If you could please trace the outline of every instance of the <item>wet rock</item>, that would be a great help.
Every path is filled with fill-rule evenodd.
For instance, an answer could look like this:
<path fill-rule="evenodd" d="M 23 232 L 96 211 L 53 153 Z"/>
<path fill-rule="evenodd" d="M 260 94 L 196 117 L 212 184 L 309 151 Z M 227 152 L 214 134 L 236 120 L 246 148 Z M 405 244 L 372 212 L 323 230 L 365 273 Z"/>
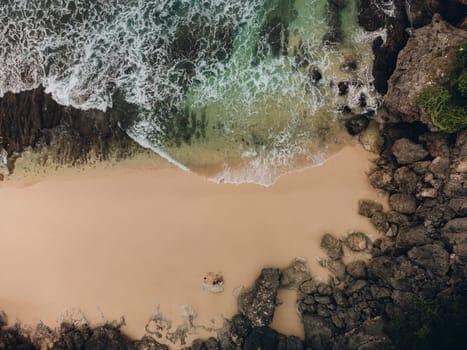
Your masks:
<path fill-rule="evenodd" d="M 1 310 L 0 311 L 0 329 L 4 326 L 8 324 L 8 318 L 5 312 Z"/>
<path fill-rule="evenodd" d="M 395 211 L 392 210 L 386 213 L 386 214 L 388 221 L 388 222 L 393 223 L 397 225 L 403 225 L 408 223 L 409 221 L 408 217 L 405 215 Z"/>
<path fill-rule="evenodd" d="M 369 180 L 372 186 L 378 189 L 382 189 L 385 190 L 390 191 L 394 190 L 393 177 L 392 171 L 389 169 L 381 169 L 375 171 L 369 175 Z"/>
<path fill-rule="evenodd" d="M 360 260 L 356 261 L 354 261 L 348 264 L 346 268 L 347 273 L 354 278 L 358 279 L 361 278 L 365 278 L 367 274 L 367 267 L 365 262 Z"/>
<path fill-rule="evenodd" d="M 311 278 L 309 270 L 308 265 L 305 259 L 301 258 L 296 258 L 292 264 L 284 270 L 282 272 L 281 287 L 286 288 L 297 288 L 305 281 Z"/>
<path fill-rule="evenodd" d="M 430 239 L 427 231 L 425 227 L 421 225 L 414 227 L 404 227 L 400 229 L 396 241 L 396 246 L 403 249 L 425 244 L 430 243 Z"/>
<path fill-rule="evenodd" d="M 362 145 L 367 151 L 379 154 L 382 150 L 384 143 L 384 138 L 381 134 L 379 129 L 379 125 L 375 122 L 371 121 L 366 129 L 362 131 L 359 137 L 359 140 Z"/>
<path fill-rule="evenodd" d="M 313 67 L 310 71 L 309 76 L 310 76 L 310 80 L 314 85 L 322 79 L 322 74 L 317 68 Z"/>
<path fill-rule="evenodd" d="M 413 142 L 407 139 L 403 138 L 398 140 L 394 143 L 392 147 L 392 151 L 397 160 L 398 164 L 408 164 L 420 161 L 426 158 L 429 154 L 423 147 L 422 145 Z"/>
<path fill-rule="evenodd" d="M 426 87 L 439 82 L 445 79 L 449 66 L 448 61 L 453 48 L 467 40 L 467 32 L 461 29 L 453 27 L 442 20 L 439 15 L 435 15 L 430 25 L 416 30 L 408 41 L 406 46 L 400 53 L 397 60 L 397 67 L 388 82 L 388 91 L 385 97 L 384 105 L 396 121 L 412 122 L 420 121 L 434 129 L 431 119 L 418 105 L 418 98 Z"/>
<path fill-rule="evenodd" d="M 415 198 L 412 195 L 404 194 L 397 193 L 392 195 L 389 198 L 389 205 L 391 209 L 400 213 L 407 214 L 412 214 L 416 212 L 417 206 Z"/>
<path fill-rule="evenodd" d="M 331 341 L 333 336 L 334 327 L 330 321 L 322 317 L 314 315 L 303 315 L 303 321 L 305 332 L 305 343 L 309 346 L 314 350 L 326 350 L 330 348 Z"/>
<path fill-rule="evenodd" d="M 345 266 L 341 260 L 328 259 L 324 262 L 324 266 L 333 274 L 340 280 L 343 280 L 345 276 L 346 267 Z"/>
<path fill-rule="evenodd" d="M 267 268 L 262 270 L 260 275 L 255 282 L 253 289 L 247 291 L 239 296 L 238 301 L 239 309 L 250 321 L 254 327 L 260 327 L 269 325 L 272 321 L 275 309 L 277 293 L 280 283 L 281 276 L 280 271 L 276 269 Z"/>
<path fill-rule="evenodd" d="M 417 264 L 439 276 L 444 276 L 448 272 L 449 268 L 449 254 L 440 246 L 436 244 L 428 244 L 419 247 L 415 247 L 410 250 L 407 254 L 410 259 Z"/>
<path fill-rule="evenodd" d="M 414 193 L 417 187 L 418 179 L 417 175 L 407 167 L 401 167 L 396 170 L 394 174 L 394 180 L 400 191 L 404 193 L 410 194 Z"/>
<path fill-rule="evenodd" d="M 358 201 L 358 212 L 359 214 L 367 217 L 370 218 L 376 213 L 381 212 L 383 211 L 383 207 L 382 204 L 376 201 L 363 199 Z"/>
<path fill-rule="evenodd" d="M 304 282 L 300 285 L 299 290 L 300 292 L 306 294 L 310 294 L 310 295 L 316 292 L 317 291 L 318 283 L 316 283 L 313 279 L 312 281 L 311 279 Z"/>
<path fill-rule="evenodd" d="M 352 117 L 345 121 L 345 127 L 347 131 L 350 135 L 356 135 L 360 133 L 367 128 L 370 122 L 368 117 L 366 115 L 360 114 L 361 115 L 356 115 Z"/>
<path fill-rule="evenodd" d="M 325 234 L 321 240 L 320 246 L 326 253 L 331 259 L 339 259 L 342 255 L 342 242 L 333 236 L 329 234 Z"/>
<path fill-rule="evenodd" d="M 390 227 L 387 219 L 387 215 L 385 213 L 381 212 L 376 212 L 370 219 L 370 221 L 377 230 L 385 233 Z"/>
<path fill-rule="evenodd" d="M 347 94 L 349 90 L 349 82 L 342 81 L 337 84 L 338 90 L 338 95 L 341 96 L 347 95 Z"/>
<path fill-rule="evenodd" d="M 349 56 L 345 57 L 343 63 L 340 65 L 340 69 L 345 72 L 351 72 L 356 70 L 358 66 L 357 65 L 357 58 L 353 56 Z"/>
<path fill-rule="evenodd" d="M 353 232 L 348 235 L 344 241 L 347 246 L 348 246 L 350 250 L 357 252 L 363 251 L 370 250 L 372 245 L 370 238 L 365 234 L 360 232 Z"/>
<path fill-rule="evenodd" d="M 318 283 L 317 288 L 317 293 L 321 295 L 331 295 L 332 293 L 332 288 L 328 285 L 324 283 Z"/>

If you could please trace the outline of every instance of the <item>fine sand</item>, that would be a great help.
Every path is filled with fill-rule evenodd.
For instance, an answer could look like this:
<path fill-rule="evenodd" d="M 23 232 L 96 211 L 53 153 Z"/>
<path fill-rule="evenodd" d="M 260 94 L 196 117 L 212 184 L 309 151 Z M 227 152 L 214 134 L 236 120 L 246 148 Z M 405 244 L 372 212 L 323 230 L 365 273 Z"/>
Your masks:
<path fill-rule="evenodd" d="M 363 198 L 384 200 L 369 184 L 365 173 L 369 168 L 368 155 L 359 145 L 344 148 L 323 165 L 281 177 L 273 186 L 215 184 L 202 177 L 169 167 L 152 168 L 119 166 L 113 169 L 59 172 L 36 180 L 10 180 L 0 185 L 0 308 L 8 313 L 12 322 L 17 318 L 24 323 L 34 324 L 40 320 L 54 327 L 68 310 L 81 310 L 90 321 L 117 320 L 124 314 L 127 325 L 123 329 L 133 336 L 140 337 L 155 306 L 160 304 L 160 311 L 177 323 L 181 322 L 181 306 L 190 303 L 199 314 L 196 323 L 207 324 L 213 318 L 221 326 L 221 315 L 231 317 L 236 309 L 235 289 L 251 285 L 262 267 L 285 267 L 297 256 L 308 259 L 312 275 L 326 277 L 325 271 L 317 264 L 316 256 L 324 256 L 319 247 L 319 240 L 326 231 L 340 236 L 352 230 L 359 230 L 376 235 L 368 220 L 357 215 L 357 200 Z M 278 307 L 273 327 L 288 334 L 304 335 L 295 311 L 295 291 L 281 291 L 280 297 L 285 303 Z M 212 294 L 202 289 L 203 276 L 208 272 L 221 272 L 225 279 L 225 292 L 220 294 Z"/>

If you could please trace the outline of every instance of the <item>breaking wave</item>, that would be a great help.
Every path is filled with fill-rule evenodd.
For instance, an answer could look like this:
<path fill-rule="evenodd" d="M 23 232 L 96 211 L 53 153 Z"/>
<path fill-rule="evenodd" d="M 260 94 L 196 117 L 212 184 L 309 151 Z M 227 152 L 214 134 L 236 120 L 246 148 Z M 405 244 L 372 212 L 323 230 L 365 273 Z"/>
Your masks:
<path fill-rule="evenodd" d="M 372 84 L 370 36 L 365 36 L 356 24 L 356 1 L 349 1 L 339 14 L 345 35 L 339 42 L 329 44 L 327 33 L 334 31 L 327 0 L 3 0 L 0 13 L 0 98 L 7 92 L 19 92 L 43 85 L 58 103 L 82 109 L 111 109 L 116 94 L 139 109 L 126 133 L 139 144 L 154 151 L 183 169 L 206 172 L 211 178 L 231 182 L 253 182 L 269 185 L 282 174 L 305 164 L 319 163 L 326 158 L 326 149 L 339 132 L 342 110 L 363 113 L 375 110 L 381 101 Z"/>

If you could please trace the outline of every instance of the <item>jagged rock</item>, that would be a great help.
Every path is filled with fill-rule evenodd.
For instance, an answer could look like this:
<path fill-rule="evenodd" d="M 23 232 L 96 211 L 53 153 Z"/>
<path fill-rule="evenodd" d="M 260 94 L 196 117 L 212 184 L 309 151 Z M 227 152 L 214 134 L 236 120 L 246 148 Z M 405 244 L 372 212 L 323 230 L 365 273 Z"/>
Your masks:
<path fill-rule="evenodd" d="M 396 246 L 399 248 L 409 248 L 414 246 L 423 245 L 431 242 L 430 237 L 429 239 L 428 233 L 425 227 L 421 225 L 414 227 L 405 227 L 401 228 L 398 234 L 396 241 Z"/>
<path fill-rule="evenodd" d="M 302 283 L 299 288 L 299 291 L 305 294 L 310 294 L 310 295 L 316 292 L 317 291 L 318 283 L 317 283 L 313 280 L 310 279 Z"/>
<path fill-rule="evenodd" d="M 367 320 L 358 328 L 339 336 L 336 340 L 333 350 L 378 350 L 391 349 L 391 343 L 384 332 L 384 323 L 381 317 L 377 317 L 372 319 Z"/>
<path fill-rule="evenodd" d="M 419 247 L 415 247 L 410 250 L 407 254 L 409 258 L 417 264 L 439 276 L 444 276 L 448 272 L 449 268 L 449 254 L 440 246 L 436 244 L 428 244 Z"/>
<path fill-rule="evenodd" d="M 449 201 L 449 207 L 459 216 L 467 216 L 467 198 L 465 197 L 462 197 L 458 198 L 454 198 Z"/>
<path fill-rule="evenodd" d="M 259 327 L 253 329 L 253 330 L 246 339 L 242 350 L 269 350 L 273 349 L 292 350 L 303 350 L 303 344 L 299 338 L 295 337 L 287 337 L 268 327 Z"/>
<path fill-rule="evenodd" d="M 242 338 L 246 338 L 249 333 L 251 332 L 252 328 L 252 326 L 250 320 L 243 315 L 239 314 L 238 314 L 234 316 L 233 316 L 231 321 L 230 328 L 231 333 L 241 337 Z"/>
<path fill-rule="evenodd" d="M 303 315 L 303 321 L 305 332 L 305 343 L 310 346 L 314 350 L 326 350 L 330 348 L 331 341 L 334 333 L 334 327 L 330 321 L 324 318 L 319 316 L 306 314 L 307 315 Z"/>
<path fill-rule="evenodd" d="M 255 282 L 255 286 L 251 289 L 241 294 L 238 299 L 239 309 L 251 322 L 254 327 L 260 327 L 269 325 L 272 321 L 275 309 L 277 293 L 280 283 L 281 274 L 278 269 L 267 268 L 262 270 L 260 275 Z"/>
<path fill-rule="evenodd" d="M 356 135 L 360 133 L 366 129 L 368 127 L 369 123 L 369 118 L 365 115 L 361 114 L 363 115 L 356 115 L 346 120 L 345 124 L 344 124 L 346 129 L 350 135 Z"/>
<path fill-rule="evenodd" d="M 5 312 L 1 310 L 0 311 L 0 329 L 4 326 L 8 324 L 8 318 Z"/>
<path fill-rule="evenodd" d="M 407 167 L 401 167 L 396 170 L 394 174 L 394 180 L 398 187 L 401 192 L 405 193 L 410 194 L 414 193 L 417 187 L 418 178 L 416 174 Z"/>
<path fill-rule="evenodd" d="M 320 246 L 326 253 L 331 259 L 339 259 L 342 255 L 343 254 L 342 249 L 342 242 L 330 234 L 325 234 L 321 240 Z"/>
<path fill-rule="evenodd" d="M 442 231 L 442 234 L 447 240 L 452 247 L 454 253 L 460 257 L 463 261 L 467 262 L 467 218 L 459 218 L 450 221 L 445 225 Z"/>
<path fill-rule="evenodd" d="M 386 216 L 389 222 L 392 223 L 399 225 L 403 225 L 408 223 L 409 221 L 408 217 L 405 215 L 395 211 L 391 210 L 386 213 Z"/>
<path fill-rule="evenodd" d="M 377 230 L 381 232 L 386 232 L 389 228 L 389 224 L 388 222 L 386 213 L 380 212 L 376 212 L 370 219 L 370 221 Z"/>
<path fill-rule="evenodd" d="M 383 207 L 381 203 L 371 200 L 361 199 L 363 200 L 359 200 L 358 205 L 358 213 L 369 218 L 371 218 L 375 213 L 383 211 Z"/>
<path fill-rule="evenodd" d="M 371 249 L 372 244 L 370 239 L 366 234 L 359 232 L 353 232 L 348 235 L 344 241 L 347 246 L 353 251 L 359 252 L 361 251 L 365 251 Z"/>
<path fill-rule="evenodd" d="M 412 122 L 421 121 L 433 129 L 433 125 L 429 117 L 418 105 L 417 101 L 419 96 L 427 86 L 435 84 L 444 79 L 449 68 L 450 51 L 456 46 L 467 40 L 467 32 L 461 29 L 453 27 L 442 20 L 439 15 L 435 15 L 430 25 L 417 29 L 409 39 L 406 46 L 398 55 L 397 66 L 388 83 L 388 91 L 385 97 L 384 104 L 396 121 Z"/>
<path fill-rule="evenodd" d="M 372 186 L 376 188 L 385 190 L 390 191 L 394 190 L 393 179 L 393 175 L 391 170 L 387 169 L 381 169 L 375 171 L 369 175 L 369 180 Z"/>
<path fill-rule="evenodd" d="M 356 280 L 356 281 L 349 285 L 345 290 L 345 292 L 349 295 L 350 295 L 359 291 L 364 288 L 368 285 L 368 282 L 364 280 Z"/>
<path fill-rule="evenodd" d="M 400 213 L 407 214 L 412 214 L 416 212 L 417 206 L 415 198 L 412 195 L 404 194 L 397 193 L 392 195 L 389 198 L 389 205 L 391 209 Z"/>
<path fill-rule="evenodd" d="M 325 267 L 332 273 L 340 280 L 343 280 L 345 276 L 346 267 L 340 259 L 336 260 L 332 259 L 327 259 L 325 262 Z"/>
<path fill-rule="evenodd" d="M 348 264 L 346 268 L 347 273 L 353 277 L 357 279 L 360 278 L 365 278 L 367 274 L 367 267 L 365 262 L 360 260 L 356 261 L 354 261 Z"/>
<path fill-rule="evenodd" d="M 419 161 L 421 162 L 416 162 L 410 165 L 411 169 L 417 174 L 420 175 L 424 175 L 429 169 L 430 164 L 431 166 L 431 162 L 429 161 Z"/>
<path fill-rule="evenodd" d="M 378 123 L 374 121 L 370 121 L 368 127 L 360 133 L 359 140 L 362 145 L 367 151 L 379 154 L 383 148 L 384 142 L 384 138 L 381 134 Z"/>
<path fill-rule="evenodd" d="M 392 151 L 397 160 L 398 164 L 410 164 L 425 159 L 429 154 L 423 147 L 422 145 L 413 142 L 405 138 L 403 138 L 398 140 L 394 143 L 392 147 Z"/>
<path fill-rule="evenodd" d="M 449 159 L 438 156 L 431 163 L 429 167 L 429 171 L 434 174 L 435 177 L 439 179 L 443 179 L 444 180 L 447 176 L 449 169 L 450 163 Z"/>
<path fill-rule="evenodd" d="M 310 273 L 307 262 L 302 258 L 296 258 L 292 264 L 284 270 L 282 272 L 281 287 L 286 288 L 297 288 L 305 281 L 311 279 Z"/>
<path fill-rule="evenodd" d="M 427 150 L 433 158 L 440 157 L 444 158 L 449 159 L 450 155 L 449 144 L 450 143 L 448 134 L 439 132 L 428 132 L 419 136 L 419 141 L 424 143 Z"/>

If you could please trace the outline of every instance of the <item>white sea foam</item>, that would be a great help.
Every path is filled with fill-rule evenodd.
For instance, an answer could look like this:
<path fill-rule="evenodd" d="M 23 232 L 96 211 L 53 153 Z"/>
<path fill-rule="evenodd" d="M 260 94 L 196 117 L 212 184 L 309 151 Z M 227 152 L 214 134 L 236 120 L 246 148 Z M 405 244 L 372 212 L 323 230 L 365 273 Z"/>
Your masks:
<path fill-rule="evenodd" d="M 357 71 L 343 77 L 339 69 L 340 50 L 322 45 L 322 37 L 326 30 L 324 0 L 296 1 L 299 15 L 290 24 L 291 34 L 301 37 L 305 55 L 311 64 L 308 68 L 300 68 L 292 55 L 275 57 L 266 52 L 265 57 L 252 64 L 256 46 L 268 46 L 262 27 L 266 14 L 271 12 L 277 0 L 35 0 L 2 0 L 0 11 L 0 97 L 9 91 L 17 92 L 43 86 L 58 103 L 82 109 L 108 109 L 113 105 L 112 96 L 117 90 L 127 102 L 137 105 L 141 109 L 136 122 L 127 132 L 132 139 L 184 170 L 188 170 L 166 139 L 164 124 L 172 110 L 182 110 L 186 106 L 195 111 L 208 110 L 207 136 L 199 141 L 205 145 L 239 150 L 238 156 L 245 164 L 239 169 L 226 162 L 221 178 L 226 182 L 256 182 L 270 185 L 279 176 L 295 167 L 297 158 L 304 159 L 308 148 L 305 144 L 322 131 L 321 124 L 332 123 L 341 105 L 348 105 L 358 111 L 362 94 L 366 95 L 367 109 L 376 109 L 381 101 L 372 84 L 370 43 L 374 35 L 358 30 L 346 46 L 354 46 L 361 62 Z M 345 98 L 338 95 L 335 83 L 341 79 L 353 81 Z M 311 66 L 317 68 L 324 78 L 319 82 L 311 82 L 308 70 Z M 184 39 L 198 49 L 188 53 L 173 53 L 177 48 L 184 45 Z M 224 40 L 232 40 L 229 59 L 217 58 L 226 49 Z M 197 32 L 188 37 L 180 34 L 186 26 L 197 26 Z M 194 70 L 191 76 L 181 66 L 191 64 Z M 390 1 L 384 3 L 384 11 L 391 11 Z M 239 139 L 248 139 L 243 144 Z M 309 164 L 317 162 L 311 158 Z"/>

